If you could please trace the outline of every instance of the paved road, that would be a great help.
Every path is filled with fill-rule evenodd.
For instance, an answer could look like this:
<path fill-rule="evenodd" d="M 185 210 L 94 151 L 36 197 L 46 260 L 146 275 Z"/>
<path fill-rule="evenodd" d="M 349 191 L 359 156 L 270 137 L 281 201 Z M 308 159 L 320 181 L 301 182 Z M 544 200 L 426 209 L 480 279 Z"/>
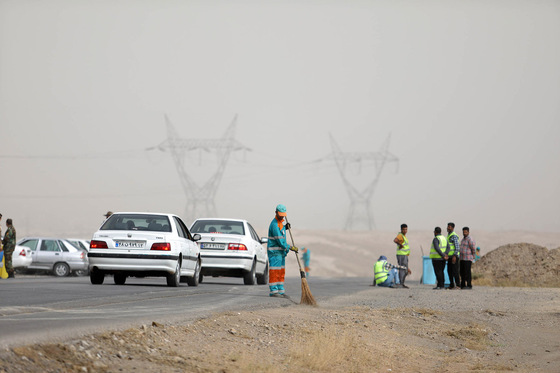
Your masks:
<path fill-rule="evenodd" d="M 125 286 L 113 285 L 112 278 L 107 277 L 104 285 L 91 285 L 88 277 L 77 277 L 59 278 L 47 276 L 19 276 L 14 279 L 0 280 L 0 347 L 30 343 L 53 341 L 63 338 L 74 337 L 111 328 L 123 328 L 144 323 L 158 322 L 191 321 L 208 316 L 214 312 L 272 306 L 276 304 L 287 305 L 291 303 L 288 299 L 269 298 L 267 286 L 244 286 L 241 279 L 204 277 L 204 282 L 197 287 L 190 287 L 185 284 L 177 288 L 167 288 L 165 278 L 128 278 Z M 353 293 L 369 288 L 370 279 L 360 278 L 329 279 L 311 278 L 309 284 L 315 298 L 319 301 L 324 298 Z M 301 283 L 299 278 L 288 278 L 286 282 L 287 292 L 298 304 L 301 296 Z"/>

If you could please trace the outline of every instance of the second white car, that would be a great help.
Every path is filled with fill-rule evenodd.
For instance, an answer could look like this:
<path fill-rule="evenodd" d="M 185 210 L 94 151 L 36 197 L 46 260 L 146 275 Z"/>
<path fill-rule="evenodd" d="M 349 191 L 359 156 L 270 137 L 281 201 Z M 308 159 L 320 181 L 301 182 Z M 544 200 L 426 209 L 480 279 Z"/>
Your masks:
<path fill-rule="evenodd" d="M 199 243 L 202 260 L 202 268 L 199 282 L 205 276 L 242 277 L 246 285 L 260 284 L 264 285 L 268 283 L 268 262 L 267 249 L 263 245 L 269 240 L 264 237 L 259 237 L 255 230 L 246 220 L 238 219 L 205 218 L 196 220 L 191 227 L 191 232 L 201 235 Z"/>

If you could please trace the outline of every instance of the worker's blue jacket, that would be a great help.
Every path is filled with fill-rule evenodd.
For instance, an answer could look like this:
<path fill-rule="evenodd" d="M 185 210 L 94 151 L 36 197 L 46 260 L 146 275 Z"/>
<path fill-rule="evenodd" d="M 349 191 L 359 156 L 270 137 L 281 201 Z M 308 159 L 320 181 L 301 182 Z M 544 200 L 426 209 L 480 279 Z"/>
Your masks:
<path fill-rule="evenodd" d="M 290 246 L 286 240 L 286 231 L 285 227 L 281 222 L 282 228 L 280 229 L 278 222 L 275 217 L 270 224 L 268 234 L 268 241 L 267 248 L 269 251 L 274 250 L 282 250 L 286 255 L 290 248 Z"/>

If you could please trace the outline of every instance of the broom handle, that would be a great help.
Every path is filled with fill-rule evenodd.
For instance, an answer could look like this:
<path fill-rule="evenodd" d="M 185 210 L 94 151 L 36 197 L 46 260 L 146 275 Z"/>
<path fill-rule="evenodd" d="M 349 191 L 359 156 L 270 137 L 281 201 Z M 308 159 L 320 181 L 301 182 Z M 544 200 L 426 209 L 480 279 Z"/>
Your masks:
<path fill-rule="evenodd" d="M 297 262 L 299 267 L 301 279 L 306 277 L 301 265 L 298 253 L 294 252 L 296 256 Z M 296 246 L 295 245 L 291 231 L 291 228 L 288 228 L 292 244 L 292 246 Z M 288 220 L 286 215 L 285 220 L 286 218 L 286 223 L 288 223 Z"/>

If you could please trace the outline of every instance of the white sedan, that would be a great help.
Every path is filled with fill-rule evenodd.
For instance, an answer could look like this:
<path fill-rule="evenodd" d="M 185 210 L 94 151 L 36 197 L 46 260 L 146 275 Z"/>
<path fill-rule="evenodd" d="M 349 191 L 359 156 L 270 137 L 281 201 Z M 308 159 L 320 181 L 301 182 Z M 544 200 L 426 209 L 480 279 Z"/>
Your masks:
<path fill-rule="evenodd" d="M 185 281 L 191 286 L 198 286 L 201 265 L 200 250 L 195 241 L 200 240 L 200 235 L 192 235 L 179 216 L 171 214 L 131 212 L 119 212 L 112 215 L 106 220 L 92 238 L 88 255 L 89 259 L 90 280 L 92 284 L 103 284 L 105 274 L 113 274 L 115 284 L 123 285 L 128 277 L 134 276 L 138 277 L 159 276 L 166 277 L 168 286 L 179 286 L 180 282 Z"/>
<path fill-rule="evenodd" d="M 16 245 L 16 247 L 12 255 L 12 264 L 13 268 L 25 268 L 32 264 L 32 254 L 31 249 L 25 246 Z"/>
<path fill-rule="evenodd" d="M 260 238 L 253 227 L 246 220 L 234 219 L 205 218 L 196 220 L 191 227 L 191 233 L 200 234 L 201 238 L 199 242 L 202 260 L 201 281 L 204 275 L 212 276 L 243 277 L 245 285 L 259 284 L 263 285 L 268 283 L 268 263 L 267 248 L 262 246 L 269 240 L 264 237 Z"/>

